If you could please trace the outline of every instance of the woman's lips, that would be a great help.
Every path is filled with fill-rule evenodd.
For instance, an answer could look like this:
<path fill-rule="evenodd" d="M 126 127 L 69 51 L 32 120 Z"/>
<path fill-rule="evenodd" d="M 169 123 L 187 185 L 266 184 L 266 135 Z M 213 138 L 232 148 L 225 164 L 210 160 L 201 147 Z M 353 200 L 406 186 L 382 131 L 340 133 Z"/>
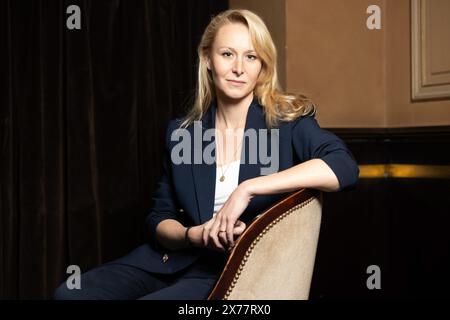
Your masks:
<path fill-rule="evenodd" d="M 242 81 L 230 80 L 226 80 L 229 82 L 234 85 L 239 86 L 241 86 L 242 85 L 246 83 Z"/>

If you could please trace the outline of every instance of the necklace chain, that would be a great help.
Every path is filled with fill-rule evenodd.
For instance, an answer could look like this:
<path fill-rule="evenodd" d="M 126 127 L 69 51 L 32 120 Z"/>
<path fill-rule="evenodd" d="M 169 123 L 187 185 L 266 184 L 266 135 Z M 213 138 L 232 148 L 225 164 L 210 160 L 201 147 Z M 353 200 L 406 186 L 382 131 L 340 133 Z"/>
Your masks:
<path fill-rule="evenodd" d="M 222 182 L 225 180 L 225 174 L 228 170 L 232 163 L 233 163 L 238 151 L 239 150 L 240 150 L 242 143 L 242 139 L 239 145 L 236 149 L 233 156 L 233 161 L 232 161 L 227 165 L 225 170 L 223 170 L 224 165 L 223 165 L 219 167 L 222 173 L 221 177 L 220 177 L 219 181 Z M 218 147 L 217 150 L 219 149 Z M 221 151 L 220 154 L 221 156 Z M 217 147 L 217 144 L 216 145 Z"/>
<path fill-rule="evenodd" d="M 241 148 L 243 140 L 243 136 L 239 144 L 239 145 L 236 149 L 233 156 L 233 161 L 231 161 L 226 167 L 224 171 L 223 169 L 224 165 L 220 166 L 220 171 L 221 169 L 222 174 L 219 180 L 221 182 L 223 182 L 225 179 L 225 175 L 232 163 L 233 163 L 238 151 Z M 216 124 L 217 126 L 218 120 L 217 122 L 218 114 L 216 114 Z M 216 126 L 216 129 L 220 134 L 220 130 L 219 132 Z M 224 118 L 225 123 L 226 123 L 226 119 Z M 219 150 L 219 148 L 215 149 L 218 150 Z M 234 144 L 234 140 L 233 138 L 233 142 Z M 217 144 L 216 142 L 216 146 L 217 148 Z M 219 152 L 220 154 L 221 156 L 221 152 Z M 225 160 L 227 159 L 223 159 L 221 160 Z M 229 128 L 225 129 L 228 130 L 228 129 Z M 216 153 L 217 155 L 217 150 Z M 225 153 L 226 155 L 226 150 Z"/>

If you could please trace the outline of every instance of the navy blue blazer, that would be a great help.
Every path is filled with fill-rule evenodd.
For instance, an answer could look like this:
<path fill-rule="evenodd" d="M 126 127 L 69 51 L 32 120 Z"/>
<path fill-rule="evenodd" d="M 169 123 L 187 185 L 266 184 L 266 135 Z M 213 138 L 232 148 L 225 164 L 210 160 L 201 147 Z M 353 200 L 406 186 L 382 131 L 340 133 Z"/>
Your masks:
<path fill-rule="evenodd" d="M 199 225 L 212 218 L 214 205 L 216 170 L 215 163 L 211 164 L 202 163 L 198 164 L 174 164 L 170 159 L 171 151 L 179 141 L 172 141 L 171 137 L 173 132 L 179 127 L 181 120 L 175 119 L 169 123 L 166 135 L 166 145 L 163 163 L 163 175 L 154 197 L 154 205 L 146 220 L 150 237 L 149 241 L 118 261 L 152 272 L 170 274 L 180 270 L 192 264 L 199 257 L 199 252 L 212 251 L 208 249 L 189 249 L 174 251 L 170 251 L 157 244 L 156 237 L 156 226 L 164 219 L 178 219 L 184 226 Z M 344 142 L 331 132 L 320 128 L 314 117 L 301 117 L 294 121 L 281 123 L 278 128 L 279 140 L 279 165 L 276 171 L 281 171 L 308 160 L 315 158 L 320 158 L 330 167 L 337 177 L 341 190 L 352 188 L 358 180 L 359 170 L 354 158 L 347 148 Z M 254 217 L 287 194 L 258 196 L 254 197 L 240 219 L 247 223 Z M 249 148 L 243 148 L 239 173 L 239 183 L 261 175 L 261 169 L 266 166 L 258 159 L 255 164 L 250 161 Z M 262 107 L 255 98 L 249 107 L 246 120 L 245 130 L 252 128 L 258 130 L 267 128 Z M 213 102 L 202 118 L 202 136 L 206 129 L 215 128 L 215 120 L 216 106 Z M 215 141 L 213 137 L 211 141 L 203 141 L 201 145 L 203 151 L 206 146 Z M 193 124 L 186 129 L 194 136 Z M 266 146 L 269 151 L 271 146 L 270 139 L 267 139 Z M 259 147 L 261 138 L 257 137 Z M 191 142 L 194 149 L 194 138 Z"/>

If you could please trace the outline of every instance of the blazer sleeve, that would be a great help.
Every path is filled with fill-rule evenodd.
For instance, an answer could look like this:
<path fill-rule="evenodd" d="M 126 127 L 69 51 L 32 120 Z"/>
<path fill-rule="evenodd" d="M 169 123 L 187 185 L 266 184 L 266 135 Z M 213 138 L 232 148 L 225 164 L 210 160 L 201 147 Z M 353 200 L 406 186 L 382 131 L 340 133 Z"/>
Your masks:
<path fill-rule="evenodd" d="M 352 188 L 357 183 L 359 174 L 359 168 L 353 156 L 346 146 L 344 142 L 333 133 L 323 129 L 319 126 L 316 120 L 313 116 L 302 117 L 295 121 L 292 136 L 294 149 L 301 162 L 316 158 L 323 160 L 332 170 L 335 174 L 339 182 L 339 191 Z"/>
<path fill-rule="evenodd" d="M 153 206 L 146 219 L 146 223 L 149 233 L 151 243 L 157 247 L 158 245 L 156 238 L 156 226 L 162 221 L 168 219 L 173 219 L 178 220 L 175 199 L 176 199 L 173 186 L 170 160 L 169 139 L 172 131 L 171 126 L 175 122 L 171 121 L 168 126 L 165 139 L 165 147 L 163 155 L 163 173 L 153 198 Z"/>

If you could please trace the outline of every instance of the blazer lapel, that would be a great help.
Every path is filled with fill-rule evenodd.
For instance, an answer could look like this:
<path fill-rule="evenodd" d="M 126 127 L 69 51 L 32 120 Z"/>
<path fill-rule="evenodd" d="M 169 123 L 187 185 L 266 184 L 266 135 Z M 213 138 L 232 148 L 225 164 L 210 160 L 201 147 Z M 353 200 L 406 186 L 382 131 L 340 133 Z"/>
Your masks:
<path fill-rule="evenodd" d="M 251 146 L 249 142 L 250 138 L 243 141 L 243 147 L 241 155 L 241 160 L 239 174 L 239 184 L 244 181 L 261 175 L 261 165 L 258 154 L 259 150 L 259 130 L 268 128 L 266 126 L 264 114 L 262 108 L 258 103 L 256 97 L 250 106 L 248 110 L 246 121 L 245 129 L 244 133 L 248 133 L 253 130 L 256 134 L 256 141 L 252 141 L 251 143 L 256 143 L 256 146 Z M 257 151 L 256 158 L 256 164 L 255 162 L 250 160 L 255 157 L 255 155 L 251 155 L 252 151 Z"/>
<path fill-rule="evenodd" d="M 241 161 L 239 175 L 239 184 L 246 180 L 261 176 L 262 165 L 259 158 L 260 138 L 260 129 L 267 129 L 264 112 L 262 107 L 255 97 L 248 111 L 245 129 L 245 134 L 253 130 L 256 134 L 256 140 L 252 140 L 251 144 L 256 143 L 254 146 L 250 146 L 249 139 L 243 142 L 245 147 L 241 155 Z M 244 220 L 248 220 L 243 217 L 252 217 L 260 213 L 259 211 L 262 206 L 263 197 L 254 197 L 243 214 L 241 216 Z M 268 139 L 267 147 L 270 154 L 270 139 Z M 251 161 L 252 157 L 250 156 L 256 157 L 256 161 Z M 256 155 L 250 155 L 256 151 Z"/>

